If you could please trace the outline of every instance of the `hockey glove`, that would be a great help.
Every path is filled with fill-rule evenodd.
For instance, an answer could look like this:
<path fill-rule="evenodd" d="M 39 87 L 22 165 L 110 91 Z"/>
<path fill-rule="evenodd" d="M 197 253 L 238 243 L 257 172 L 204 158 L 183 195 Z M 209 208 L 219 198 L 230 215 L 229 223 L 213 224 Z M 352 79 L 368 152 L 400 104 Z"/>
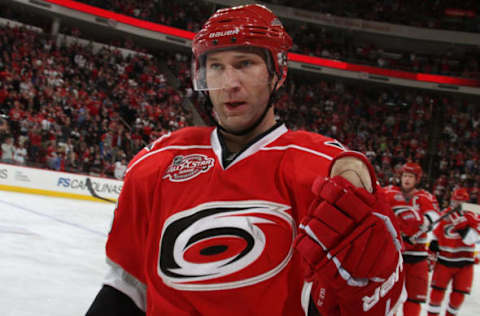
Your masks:
<path fill-rule="evenodd" d="M 377 190 L 372 167 L 365 158 L 364 163 L 368 164 L 373 181 L 374 188 L 372 194 L 363 188 L 356 187 L 340 175 L 330 178 L 317 178 L 313 185 L 312 191 L 317 197 L 311 205 L 307 215 L 301 222 L 299 235 L 296 240 L 296 248 L 304 260 L 306 268 L 306 279 L 313 281 L 318 280 L 334 289 L 342 304 L 342 308 L 349 310 L 346 314 L 359 314 L 368 312 L 374 315 L 370 309 L 380 301 L 379 289 L 385 281 L 389 285 L 381 291 L 385 298 L 390 290 L 398 297 L 402 287 L 402 281 L 398 282 L 401 272 L 401 243 L 394 225 L 395 219 L 390 207 L 386 204 L 382 192 Z M 385 307 L 377 307 L 373 310 L 379 308 L 385 313 Z"/>
<path fill-rule="evenodd" d="M 468 245 L 472 245 L 476 243 L 480 242 L 480 217 L 473 213 L 469 211 L 463 212 L 463 216 L 454 223 L 454 228 L 461 236 L 464 243 Z"/>
<path fill-rule="evenodd" d="M 480 216 L 470 211 L 466 211 L 465 213 L 464 211 L 464 215 L 467 220 L 468 224 L 468 226 L 478 231 L 480 231 Z"/>
<path fill-rule="evenodd" d="M 462 212 L 454 212 L 448 216 L 451 222 L 454 226 L 454 229 L 457 231 L 462 231 L 468 228 L 468 220 L 464 213 Z"/>

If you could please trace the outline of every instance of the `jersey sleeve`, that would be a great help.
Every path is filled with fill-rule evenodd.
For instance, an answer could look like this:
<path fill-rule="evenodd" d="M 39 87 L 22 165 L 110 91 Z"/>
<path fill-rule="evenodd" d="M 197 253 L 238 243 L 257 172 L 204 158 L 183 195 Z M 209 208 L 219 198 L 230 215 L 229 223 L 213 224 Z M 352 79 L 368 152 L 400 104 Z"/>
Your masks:
<path fill-rule="evenodd" d="M 125 177 L 124 182 L 114 214 L 112 226 L 108 236 L 106 247 L 107 262 L 110 266 L 110 270 L 106 277 L 104 283 L 120 291 L 130 297 L 140 309 L 145 310 L 146 298 L 146 292 L 145 277 L 143 272 L 145 252 L 146 238 L 148 231 L 149 210 L 151 210 L 151 198 L 153 195 L 151 191 L 154 186 L 152 172 L 147 166 L 138 166 L 132 168 L 143 156 L 146 152 L 141 152 L 130 164 Z"/>
<path fill-rule="evenodd" d="M 429 220 L 430 224 L 434 223 L 439 217 L 440 216 L 440 212 L 438 202 L 435 196 L 427 192 L 425 192 L 425 194 L 422 199 L 421 202 L 422 203 L 421 208 L 423 215 Z"/>

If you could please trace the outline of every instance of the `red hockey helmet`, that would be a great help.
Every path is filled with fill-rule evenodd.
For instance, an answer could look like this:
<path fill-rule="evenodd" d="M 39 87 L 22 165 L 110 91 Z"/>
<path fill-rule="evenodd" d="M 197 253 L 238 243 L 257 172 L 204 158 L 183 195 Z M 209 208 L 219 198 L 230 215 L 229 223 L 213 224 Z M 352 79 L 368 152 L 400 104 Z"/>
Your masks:
<path fill-rule="evenodd" d="M 466 188 L 461 187 L 454 190 L 451 197 L 451 200 L 460 201 L 469 201 L 470 199 L 470 197 L 468 191 L 467 192 Z"/>
<path fill-rule="evenodd" d="M 401 169 L 401 174 L 406 172 L 414 174 L 416 177 L 416 181 L 419 182 L 423 174 L 422 169 L 420 165 L 416 163 L 408 162 L 403 165 Z"/>
<path fill-rule="evenodd" d="M 272 11 L 262 5 L 256 4 L 253 4 L 221 9 L 211 16 L 200 31 L 195 35 L 192 45 L 192 51 L 194 56 L 193 65 L 193 82 L 195 90 L 208 90 L 204 73 L 201 68 L 203 62 L 202 58 L 205 54 L 214 50 L 242 47 L 255 47 L 265 49 L 268 53 L 267 58 L 271 59 L 267 63 L 273 63 L 273 70 L 278 76 L 279 80 L 285 78 L 287 73 L 287 52 L 292 45 L 292 39 L 286 32 L 282 24 Z"/>

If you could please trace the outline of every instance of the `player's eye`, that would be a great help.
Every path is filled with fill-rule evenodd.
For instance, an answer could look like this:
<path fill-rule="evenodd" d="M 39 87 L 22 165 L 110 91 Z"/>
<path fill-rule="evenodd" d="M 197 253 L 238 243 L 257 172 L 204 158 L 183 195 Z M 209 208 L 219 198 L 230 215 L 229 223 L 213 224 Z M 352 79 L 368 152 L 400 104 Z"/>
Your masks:
<path fill-rule="evenodd" d="M 240 69 L 247 68 L 253 65 L 254 64 L 252 60 L 248 59 L 243 59 L 236 63 L 235 68 Z"/>
<path fill-rule="evenodd" d="M 219 71 L 223 69 L 223 65 L 219 63 L 212 63 L 208 65 L 208 69 L 211 70 Z"/>

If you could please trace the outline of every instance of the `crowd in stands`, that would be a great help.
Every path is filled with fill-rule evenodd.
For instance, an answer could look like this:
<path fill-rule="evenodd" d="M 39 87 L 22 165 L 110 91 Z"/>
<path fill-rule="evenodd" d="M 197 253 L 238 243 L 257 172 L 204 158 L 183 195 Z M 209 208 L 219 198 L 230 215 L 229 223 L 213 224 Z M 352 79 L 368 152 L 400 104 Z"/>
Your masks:
<path fill-rule="evenodd" d="M 337 139 L 352 149 L 363 152 L 369 157 L 375 167 L 381 185 L 398 184 L 400 167 L 406 162 L 417 162 L 422 165 L 425 173 L 430 173 L 430 179 L 424 177 L 422 185 L 433 192 L 441 203 L 447 203 L 454 187 L 459 185 L 469 188 L 473 201 L 480 204 L 480 109 L 476 103 L 463 100 L 457 96 L 437 95 L 431 92 L 416 90 L 402 90 L 398 88 L 368 87 L 344 83 L 340 81 L 309 80 L 307 85 L 304 78 L 290 78 L 276 105 L 278 115 L 293 129 L 304 129 L 314 131 Z"/>
<path fill-rule="evenodd" d="M 475 0 L 456 1 L 452 0 L 420 1 L 390 0 L 379 1 L 375 0 L 347 1 L 326 0 L 322 1 L 309 0 L 305 1 L 285 0 L 266 0 L 262 2 L 267 3 L 331 14 L 337 16 L 353 18 L 428 28 L 453 30 L 480 33 L 480 21 L 478 15 L 480 11 L 480 3 Z"/>
<path fill-rule="evenodd" d="M 480 3 L 475 0 L 456 1 L 452 0 L 420 1 L 390 0 L 379 1 L 375 0 L 349 1 L 326 0 L 322 1 L 310 0 L 305 1 L 285 0 L 266 0 L 262 3 L 295 8 L 343 17 L 383 22 L 429 28 L 480 33 L 480 19 L 478 15 L 480 11 Z M 194 32 L 198 30 L 198 23 L 204 22 L 205 17 L 217 7 L 214 1 L 194 1 L 186 0 L 174 1 L 158 0 L 154 1 L 148 0 L 77 0 L 81 2 L 158 23 L 166 24 L 181 28 L 187 29 Z M 176 12 L 176 15 L 168 15 L 172 12 Z"/>
<path fill-rule="evenodd" d="M 202 1 L 182 0 L 178 1 L 156 0 L 158 1 L 144 0 L 80 0 L 80 2 L 130 16 L 140 19 L 152 22 L 171 26 L 193 32 L 197 32 L 205 21 L 205 19 L 213 13 L 215 6 L 207 1 Z"/>
<path fill-rule="evenodd" d="M 158 68 L 158 58 L 165 60 L 175 56 L 161 56 L 153 57 L 143 54 L 124 56 L 119 49 L 100 48 L 96 52 L 92 46 L 83 46 L 77 43 L 59 45 L 50 36 L 20 27 L 1 26 L 0 31 L 0 67 L 0 108 L 3 113 L 0 135 L 2 140 L 2 160 L 59 170 L 114 176 L 116 161 L 126 163 L 140 148 L 167 132 L 190 124 L 191 115 L 182 108 L 183 96 L 175 89 L 167 84 L 165 76 Z"/>
<path fill-rule="evenodd" d="M 142 147 L 165 133 L 192 124 L 191 113 L 183 108 L 184 99 L 191 100 L 200 110 L 203 96 L 192 91 L 190 81 L 189 56 L 164 52 L 160 57 L 146 54 L 124 55 L 119 49 L 109 48 L 94 49 L 93 45 L 68 44 L 52 38 L 48 35 L 21 27 L 1 26 L 0 31 L 0 109 L 0 132 L 1 158 L 3 162 L 74 172 L 121 178 L 128 162 Z M 480 178 L 480 109 L 470 102 L 451 96 L 436 96 L 432 93 L 410 90 L 389 89 L 381 87 L 371 88 L 316 78 L 306 81 L 304 77 L 292 73 L 278 96 L 277 115 L 292 129 L 306 129 L 336 138 L 350 148 L 364 152 L 372 160 L 382 184 L 386 185 L 398 181 L 398 168 L 406 161 L 418 161 L 426 171 L 433 171 L 431 179 L 424 179 L 424 184 L 437 196 L 441 203 L 446 203 L 454 186 L 461 185 L 470 189 L 473 202 L 479 202 Z M 173 89 L 159 67 L 163 62 L 181 83 Z M 441 123 L 441 128 L 432 136 L 432 125 Z M 437 111 L 445 111 L 443 118 L 434 117 Z M 434 139 L 436 148 L 430 148 Z M 132 49 L 135 44 L 127 43 Z"/>
<path fill-rule="evenodd" d="M 480 79 L 480 47 L 465 47 L 458 50 L 453 47 L 441 49 L 434 53 L 419 53 L 404 49 L 379 47 L 378 43 L 364 39 L 358 40 L 355 32 L 338 30 L 308 23 L 299 24 L 287 23 L 287 27 L 292 26 L 290 32 L 295 40 L 292 51 L 303 54 L 330 59 L 345 61 L 350 63 L 406 71 L 475 79 Z"/>
<path fill-rule="evenodd" d="M 323 27 L 319 25 L 284 19 L 285 26 L 294 39 L 293 52 L 331 59 L 392 69 L 477 79 L 480 79 L 480 49 L 473 46 L 457 50 L 450 48 L 429 53 L 414 53 L 406 49 L 395 49 L 379 47 L 374 42 L 362 41 L 355 41 L 355 34 L 350 31 Z M 472 4 L 472 0 L 457 4 L 447 1 L 423 2 L 387 1 L 383 2 L 375 1 L 351 1 L 347 2 L 331 1 L 312 1 L 308 6 L 305 2 L 277 0 L 272 3 L 295 7 L 301 5 L 305 9 L 344 16 L 363 18 L 369 20 L 377 20 L 382 17 L 387 17 L 386 12 L 390 12 L 389 16 L 394 20 L 389 22 L 405 24 L 415 21 L 415 26 L 430 26 L 417 24 L 425 19 L 413 19 L 411 14 L 428 13 L 426 17 L 433 21 L 441 21 L 442 13 L 447 7 L 468 8 L 467 4 Z M 79 0 L 82 2 L 138 18 L 195 32 L 199 30 L 206 16 L 210 15 L 216 7 L 210 1 L 145 1 L 132 0 L 128 1 L 112 0 L 108 1 L 90 0 Z M 480 33 L 480 18 L 478 18 L 478 28 L 477 32 Z"/>

